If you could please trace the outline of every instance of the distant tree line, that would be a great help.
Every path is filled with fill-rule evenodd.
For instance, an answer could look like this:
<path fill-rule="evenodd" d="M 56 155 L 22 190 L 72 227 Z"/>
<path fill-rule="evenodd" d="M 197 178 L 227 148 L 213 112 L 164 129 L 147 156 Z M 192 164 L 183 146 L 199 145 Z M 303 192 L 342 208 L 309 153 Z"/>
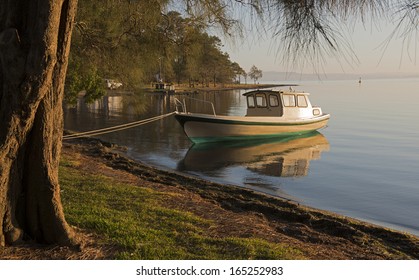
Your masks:
<path fill-rule="evenodd" d="M 73 103 L 82 89 L 86 91 L 85 100 L 93 100 L 104 94 L 104 86 L 103 79 L 117 79 L 123 82 L 124 86 L 131 88 L 137 88 L 161 79 L 166 82 L 179 83 L 186 83 L 192 86 L 199 84 L 206 86 L 219 83 L 240 82 L 240 76 L 246 74 L 239 64 L 231 61 L 228 54 L 222 51 L 222 41 L 217 37 L 206 33 L 207 26 L 195 18 L 184 17 L 178 11 L 170 11 L 164 12 L 165 1 L 146 0 L 142 1 L 127 1 L 111 0 L 105 1 L 85 0 L 80 2 L 73 35 L 71 53 L 66 88 L 66 100 Z"/>

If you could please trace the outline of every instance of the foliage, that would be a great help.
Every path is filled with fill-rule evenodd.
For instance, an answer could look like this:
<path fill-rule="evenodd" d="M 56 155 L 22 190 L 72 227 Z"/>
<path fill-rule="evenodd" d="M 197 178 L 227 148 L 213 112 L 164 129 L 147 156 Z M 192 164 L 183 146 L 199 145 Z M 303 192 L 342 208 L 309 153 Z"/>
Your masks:
<path fill-rule="evenodd" d="M 242 68 L 241 67 L 238 63 L 234 62 L 233 63 L 231 66 L 237 80 L 235 81 L 239 84 L 241 83 L 241 79 L 240 79 L 242 76 L 246 78 L 247 76 L 247 75 L 246 71 Z"/>
<path fill-rule="evenodd" d="M 170 1 L 158 0 L 136 1 L 127 1 L 122 3 L 118 0 L 111 0 L 98 2 L 93 0 L 80 1 L 75 31 L 73 35 L 71 58 L 67 86 L 67 100 L 74 101 L 75 91 L 84 90 L 88 93 L 86 82 L 91 82 L 90 78 L 115 79 L 120 81 L 129 88 L 135 88 L 157 81 L 160 74 L 165 82 L 192 83 L 198 82 L 203 84 L 231 82 L 236 77 L 236 73 L 233 69 L 229 56 L 221 51 L 222 43 L 218 37 L 208 35 L 205 31 L 208 26 L 204 18 L 209 17 L 215 21 L 215 16 L 200 14 L 194 9 L 189 10 L 195 14 L 193 18 L 183 17 L 179 12 L 166 10 Z M 219 22 L 227 28 L 233 24 L 220 19 Z M 216 9 L 211 0 L 206 4 L 208 9 Z M 99 94 L 89 94 L 92 98 L 100 96 Z"/>
<path fill-rule="evenodd" d="M 82 94 L 84 95 L 84 99 L 86 103 L 91 103 L 101 97 L 105 95 L 104 81 L 99 75 L 97 69 L 95 68 L 90 69 L 90 71 L 81 71 L 79 64 L 75 64 L 67 77 L 67 85 L 66 89 L 65 100 L 67 104 L 72 105 L 76 104 L 79 95 Z"/>
<path fill-rule="evenodd" d="M 384 52 L 393 39 L 403 38 L 403 48 L 405 49 L 408 56 L 413 62 L 416 62 L 418 41 L 419 39 L 419 0 L 405 0 L 400 2 L 398 1 L 394 4 L 396 12 L 393 15 L 392 20 L 396 25 L 396 27 L 386 40 L 382 43 L 382 47 Z"/>
<path fill-rule="evenodd" d="M 417 49 L 418 43 L 419 0 L 379 0 L 359 1 L 337 0 L 310 0 L 300 1 L 278 0 L 251 0 L 249 1 L 240 1 L 244 6 L 248 6 L 257 12 L 259 21 L 253 21 L 252 24 L 258 25 L 258 31 L 269 30 L 268 36 L 275 39 L 278 52 L 282 57 L 282 62 L 292 67 L 303 67 L 310 63 L 316 69 L 320 69 L 327 60 L 334 59 L 341 63 L 355 64 L 359 62 L 350 37 L 350 33 L 356 23 L 362 22 L 364 24 L 371 22 L 371 26 L 377 26 L 377 22 L 385 20 L 396 24 L 396 30 L 390 35 L 388 41 L 399 35 L 408 50 Z M 385 46 L 389 43 L 385 42 Z"/>
<path fill-rule="evenodd" d="M 256 83 L 263 75 L 262 70 L 258 69 L 255 65 L 253 65 L 250 70 L 248 74 L 249 77 L 254 80 L 255 85 Z"/>

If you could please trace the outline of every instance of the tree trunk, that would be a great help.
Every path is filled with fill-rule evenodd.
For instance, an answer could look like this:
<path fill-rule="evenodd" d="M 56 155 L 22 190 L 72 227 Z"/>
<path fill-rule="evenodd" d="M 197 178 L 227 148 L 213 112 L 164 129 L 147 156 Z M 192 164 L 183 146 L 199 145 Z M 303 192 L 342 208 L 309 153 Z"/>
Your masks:
<path fill-rule="evenodd" d="M 63 126 L 62 102 L 72 29 L 78 0 L 0 0 L 0 74 L 0 245 L 15 244 L 28 238 L 44 243 L 55 243 L 65 245 L 75 244 L 75 235 L 66 222 L 61 204 L 58 172 Z"/>

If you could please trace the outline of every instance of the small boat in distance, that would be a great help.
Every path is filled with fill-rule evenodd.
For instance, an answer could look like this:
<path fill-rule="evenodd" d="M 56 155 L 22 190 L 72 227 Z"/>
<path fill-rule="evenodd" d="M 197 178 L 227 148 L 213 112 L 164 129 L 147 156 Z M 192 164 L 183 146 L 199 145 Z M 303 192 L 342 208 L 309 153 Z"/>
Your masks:
<path fill-rule="evenodd" d="M 207 100 L 203 102 L 211 103 L 212 107 L 213 114 L 192 113 L 187 111 L 185 100 L 181 101 L 175 98 L 176 110 L 175 117 L 183 128 L 185 133 L 192 142 L 196 143 L 265 138 L 279 137 L 305 134 L 317 130 L 326 126 L 330 116 L 329 114 L 324 114 L 320 107 L 312 106 L 309 98 L 309 93 L 291 91 L 255 90 L 242 94 L 246 97 L 247 103 L 247 114 L 244 116 L 226 116 L 216 115 L 213 104 Z"/>

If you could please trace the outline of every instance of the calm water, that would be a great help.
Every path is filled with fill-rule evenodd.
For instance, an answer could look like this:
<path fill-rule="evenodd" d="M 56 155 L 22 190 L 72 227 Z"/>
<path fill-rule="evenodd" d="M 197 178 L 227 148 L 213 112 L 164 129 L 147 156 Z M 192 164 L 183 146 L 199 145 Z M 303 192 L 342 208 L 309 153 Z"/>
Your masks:
<path fill-rule="evenodd" d="M 101 139 L 129 147 L 129 156 L 147 163 L 167 169 L 173 169 L 214 181 L 237 185 L 270 194 L 295 200 L 301 203 L 419 235 L 419 79 L 401 79 L 397 80 L 366 80 L 360 85 L 355 81 L 299 82 L 300 86 L 295 89 L 310 92 L 312 104 L 321 106 L 324 111 L 332 114 L 328 128 L 303 138 L 293 138 L 264 141 L 193 146 L 173 117 L 126 131 L 101 136 Z M 173 111 L 172 97 L 160 95 L 126 95 L 108 97 L 88 107 L 80 103 L 76 108 L 65 110 L 65 125 L 67 129 L 82 131 L 105 127 L 145 118 Z M 214 102 L 217 114 L 244 114 L 246 103 L 241 91 L 210 93 L 193 96 Z M 196 109 L 197 103 L 192 101 L 188 103 L 188 109 Z"/>

